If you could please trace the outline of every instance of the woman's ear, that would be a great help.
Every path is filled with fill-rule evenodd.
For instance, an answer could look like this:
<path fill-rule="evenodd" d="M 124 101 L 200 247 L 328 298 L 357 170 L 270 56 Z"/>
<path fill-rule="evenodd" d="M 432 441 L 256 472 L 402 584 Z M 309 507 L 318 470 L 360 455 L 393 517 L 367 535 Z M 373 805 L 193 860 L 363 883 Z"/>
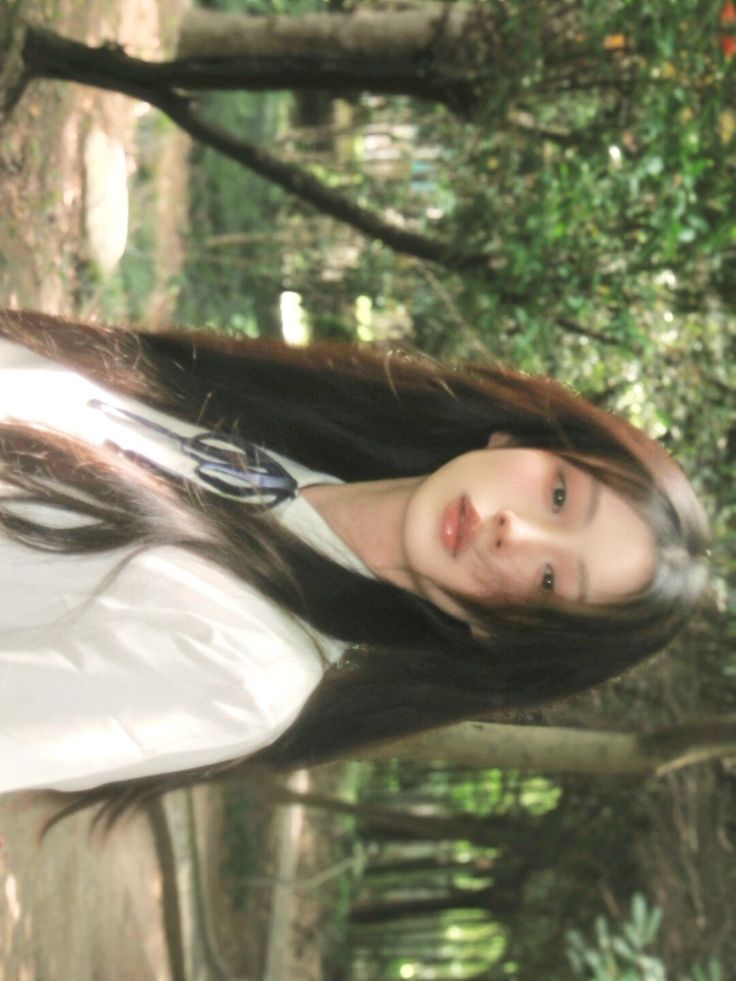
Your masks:
<path fill-rule="evenodd" d="M 508 448 L 514 445 L 514 438 L 510 433 L 503 431 L 494 431 L 491 435 L 487 443 L 487 448 L 494 449 Z"/>

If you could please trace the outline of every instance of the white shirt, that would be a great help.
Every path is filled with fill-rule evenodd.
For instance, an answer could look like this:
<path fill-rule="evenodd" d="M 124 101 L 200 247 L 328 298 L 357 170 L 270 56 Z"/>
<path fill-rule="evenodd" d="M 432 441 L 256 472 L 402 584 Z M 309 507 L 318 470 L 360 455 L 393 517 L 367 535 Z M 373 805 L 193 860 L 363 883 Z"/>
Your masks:
<path fill-rule="evenodd" d="M 0 793 L 29 788 L 86 789 L 108 782 L 197 767 L 247 755 L 270 743 L 291 724 L 322 676 L 323 665 L 308 629 L 252 588 L 214 564 L 176 547 L 158 547 L 135 557 L 100 595 L 86 603 L 94 589 L 131 549 L 81 556 L 57 555 L 29 549 L 0 533 Z M 16 419 L 64 431 L 100 445 L 109 439 L 124 449 L 132 449 L 181 474 L 193 475 L 193 463 L 173 442 L 127 422 L 118 422 L 87 404 L 91 398 L 137 413 L 187 437 L 203 431 L 104 387 L 17 344 L 0 338 L 0 420 Z M 297 534 L 345 566 L 370 575 L 363 563 L 342 543 L 305 499 L 299 497 L 278 506 L 276 516 Z M 278 457 L 301 485 L 339 481 Z M 325 654 L 334 662 L 342 649 L 333 639 L 317 637 Z"/>

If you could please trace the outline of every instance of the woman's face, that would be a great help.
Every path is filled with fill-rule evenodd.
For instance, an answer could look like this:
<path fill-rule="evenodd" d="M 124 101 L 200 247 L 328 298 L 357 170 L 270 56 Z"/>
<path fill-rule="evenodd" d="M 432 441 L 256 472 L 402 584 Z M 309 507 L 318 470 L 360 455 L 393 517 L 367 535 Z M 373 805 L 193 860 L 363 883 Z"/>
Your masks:
<path fill-rule="evenodd" d="M 463 615 L 448 589 L 475 598 L 512 602 L 543 599 L 551 591 L 568 600 L 611 604 L 645 588 L 655 570 L 655 541 L 649 528 L 628 502 L 586 473 L 549 452 L 535 449 L 489 448 L 462 455 L 418 483 L 408 501 L 402 534 L 403 556 L 415 588 L 447 613 Z"/>

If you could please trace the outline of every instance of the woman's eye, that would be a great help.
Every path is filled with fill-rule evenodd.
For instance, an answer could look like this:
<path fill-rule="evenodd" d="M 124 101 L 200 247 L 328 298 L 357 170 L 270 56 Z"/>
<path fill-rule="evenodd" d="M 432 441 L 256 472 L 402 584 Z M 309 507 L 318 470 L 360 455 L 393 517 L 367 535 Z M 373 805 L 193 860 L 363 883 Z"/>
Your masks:
<path fill-rule="evenodd" d="M 541 583 L 542 589 L 549 591 L 553 591 L 555 587 L 555 576 L 554 571 L 550 565 L 546 565 L 543 574 Z"/>
<path fill-rule="evenodd" d="M 566 482 L 563 474 L 560 473 L 552 494 L 554 511 L 560 511 L 566 502 L 567 491 Z"/>

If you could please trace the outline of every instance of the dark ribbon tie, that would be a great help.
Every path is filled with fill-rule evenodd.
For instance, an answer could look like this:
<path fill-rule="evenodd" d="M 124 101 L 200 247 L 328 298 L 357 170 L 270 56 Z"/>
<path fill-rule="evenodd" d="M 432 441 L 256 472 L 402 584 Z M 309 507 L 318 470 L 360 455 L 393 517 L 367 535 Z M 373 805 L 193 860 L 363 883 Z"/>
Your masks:
<path fill-rule="evenodd" d="M 96 399 L 86 402 L 89 407 L 100 410 L 110 418 L 125 418 L 158 433 L 175 442 L 183 453 L 197 462 L 195 472 L 202 482 L 220 493 L 250 502 L 266 509 L 273 508 L 285 500 L 294 498 L 298 491 L 298 484 L 285 468 L 259 446 L 237 437 L 229 436 L 213 431 L 199 433 L 191 437 L 184 437 L 146 418 Z M 131 450 L 120 450 L 126 457 L 139 463 L 163 470 L 161 465 Z M 108 440 L 108 445 L 121 449 Z"/>

